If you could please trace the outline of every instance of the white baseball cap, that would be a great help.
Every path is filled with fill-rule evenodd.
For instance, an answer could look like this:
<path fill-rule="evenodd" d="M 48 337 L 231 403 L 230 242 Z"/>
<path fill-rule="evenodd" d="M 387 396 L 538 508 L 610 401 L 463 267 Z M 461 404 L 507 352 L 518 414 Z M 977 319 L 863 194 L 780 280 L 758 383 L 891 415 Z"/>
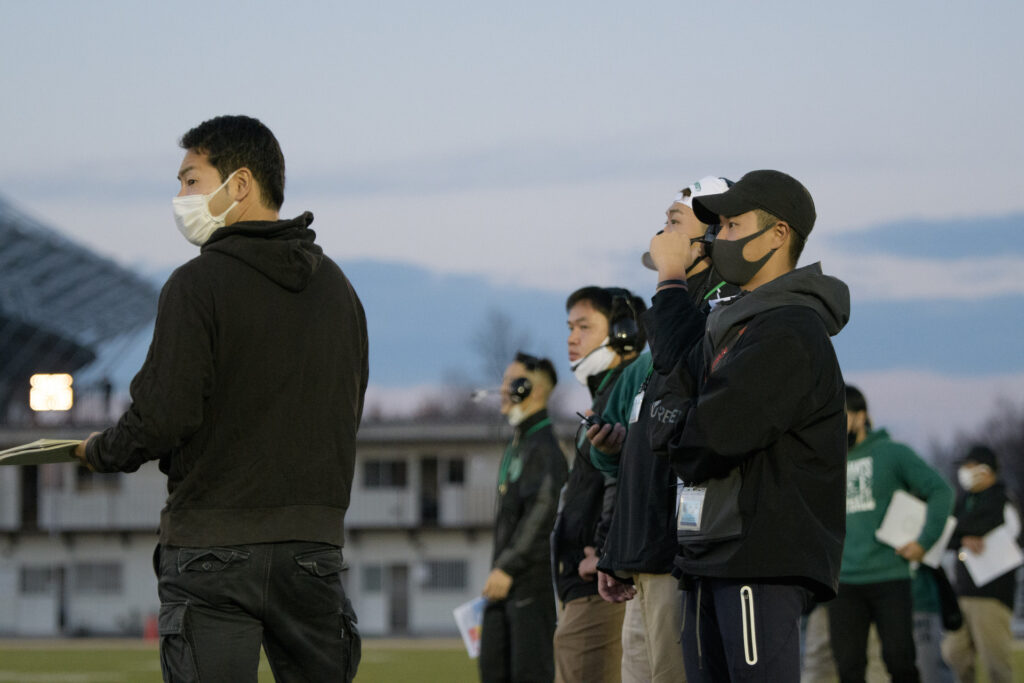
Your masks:
<path fill-rule="evenodd" d="M 694 197 L 724 193 L 730 186 L 726 179 L 714 176 L 707 176 L 678 191 L 673 200 L 673 204 L 683 204 L 692 209 Z M 648 252 L 644 252 L 641 258 L 642 265 L 651 270 L 657 270 Z"/>

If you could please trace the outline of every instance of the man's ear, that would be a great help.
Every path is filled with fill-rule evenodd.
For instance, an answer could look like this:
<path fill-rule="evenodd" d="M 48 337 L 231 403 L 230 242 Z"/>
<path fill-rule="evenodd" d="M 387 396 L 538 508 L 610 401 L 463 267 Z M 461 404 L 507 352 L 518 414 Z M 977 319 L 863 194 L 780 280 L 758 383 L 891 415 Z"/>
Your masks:
<path fill-rule="evenodd" d="M 246 166 L 238 169 L 228 185 L 232 191 L 234 201 L 243 202 L 257 187 L 254 177 L 251 172 Z"/>
<path fill-rule="evenodd" d="M 786 242 L 792 229 L 787 222 L 779 220 L 769 231 L 771 248 L 778 249 L 782 247 Z"/>

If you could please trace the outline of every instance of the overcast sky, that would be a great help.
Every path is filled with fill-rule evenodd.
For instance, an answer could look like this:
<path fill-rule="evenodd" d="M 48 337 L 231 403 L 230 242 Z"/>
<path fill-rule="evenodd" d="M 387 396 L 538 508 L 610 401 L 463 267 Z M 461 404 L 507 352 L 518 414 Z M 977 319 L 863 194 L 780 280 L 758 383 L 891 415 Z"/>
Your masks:
<path fill-rule="evenodd" d="M 978 221 L 1024 212 L 1021 129 L 1024 3 L 618 2 L 280 2 L 179 4 L 0 0 L 0 119 L 4 143 L 0 161 L 0 194 L 68 235 L 124 264 L 156 272 L 196 254 L 174 228 L 169 205 L 182 153 L 176 141 L 189 127 L 218 114 L 243 113 L 259 117 L 277 133 L 289 165 L 284 214 L 313 210 L 321 243 L 336 259 L 383 259 L 559 292 L 589 282 L 611 284 L 645 277 L 636 264 L 675 190 L 712 172 L 737 179 L 747 170 L 777 167 L 804 181 L 816 200 L 819 219 L 805 254 L 850 283 L 855 302 L 1024 295 L 1024 254 L 1002 250 L 998 233 L 964 236 L 991 247 L 959 258 L 955 239 L 943 254 L 917 256 L 877 249 L 852 254 L 840 245 L 840 235 L 907 218 Z"/>

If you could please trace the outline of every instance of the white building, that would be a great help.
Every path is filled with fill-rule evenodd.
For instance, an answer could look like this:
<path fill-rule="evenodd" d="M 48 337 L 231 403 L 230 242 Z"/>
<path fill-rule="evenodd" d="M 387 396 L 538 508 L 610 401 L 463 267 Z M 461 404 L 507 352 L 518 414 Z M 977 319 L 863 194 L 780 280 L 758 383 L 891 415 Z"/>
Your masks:
<path fill-rule="evenodd" d="M 359 434 L 357 462 L 346 526 L 345 558 L 350 568 L 343 578 L 364 635 L 410 634 L 414 635 L 455 634 L 452 608 L 478 595 L 489 571 L 497 469 L 510 429 L 492 420 L 470 423 L 385 422 L 364 424 Z M 153 462 L 131 474 L 99 475 L 73 464 L 32 467 L 0 467 L 0 635 L 43 636 L 82 634 L 140 634 L 152 629 L 159 606 L 152 563 L 159 513 L 165 497 L 165 478 Z M 0 430 L 0 448 L 40 438 L 38 432 Z M 574 424 L 557 428 L 562 438 L 571 438 Z M 81 439 L 82 433 L 54 434 L 51 429 L 46 435 Z"/>

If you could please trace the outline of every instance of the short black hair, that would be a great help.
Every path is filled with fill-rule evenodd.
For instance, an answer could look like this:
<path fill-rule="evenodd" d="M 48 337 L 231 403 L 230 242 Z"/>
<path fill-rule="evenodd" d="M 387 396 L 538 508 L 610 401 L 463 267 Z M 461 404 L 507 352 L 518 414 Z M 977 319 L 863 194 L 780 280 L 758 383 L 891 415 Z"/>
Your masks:
<path fill-rule="evenodd" d="M 185 132 L 179 143 L 182 148 L 207 155 L 210 164 L 218 170 L 222 181 L 235 171 L 243 167 L 249 168 L 261 189 L 261 201 L 268 207 L 279 210 L 284 201 L 285 163 L 278 141 L 268 127 L 255 118 L 238 115 L 214 117 Z"/>
<path fill-rule="evenodd" d="M 867 406 L 866 399 L 861 391 L 856 387 L 852 385 L 846 385 L 845 390 L 846 412 L 859 412 L 864 411 L 867 415 L 865 425 L 870 430 L 873 426 Z"/>
<path fill-rule="evenodd" d="M 593 308 L 610 320 L 612 311 L 613 295 L 604 288 L 596 286 L 585 286 L 576 290 L 567 298 L 565 307 L 567 312 L 572 309 L 575 305 L 582 301 L 588 301 Z"/>
<path fill-rule="evenodd" d="M 847 384 L 845 388 L 846 411 L 853 412 L 867 411 L 867 405 L 866 400 L 863 394 L 857 387 Z"/>
<path fill-rule="evenodd" d="M 642 298 L 633 294 L 627 289 L 616 287 L 585 286 L 576 290 L 566 300 L 566 312 L 570 311 L 575 305 L 582 301 L 588 301 L 591 306 L 605 317 L 611 327 L 612 323 L 628 317 L 632 318 L 636 323 L 638 328 L 637 339 L 635 345 L 638 352 L 646 345 L 646 336 L 638 317 L 648 308 Z"/>
<path fill-rule="evenodd" d="M 553 364 L 549 359 L 518 351 L 515 356 L 514 361 L 524 365 L 529 372 L 539 371 L 547 375 L 550 381 L 552 388 L 557 385 L 557 374 Z"/>

